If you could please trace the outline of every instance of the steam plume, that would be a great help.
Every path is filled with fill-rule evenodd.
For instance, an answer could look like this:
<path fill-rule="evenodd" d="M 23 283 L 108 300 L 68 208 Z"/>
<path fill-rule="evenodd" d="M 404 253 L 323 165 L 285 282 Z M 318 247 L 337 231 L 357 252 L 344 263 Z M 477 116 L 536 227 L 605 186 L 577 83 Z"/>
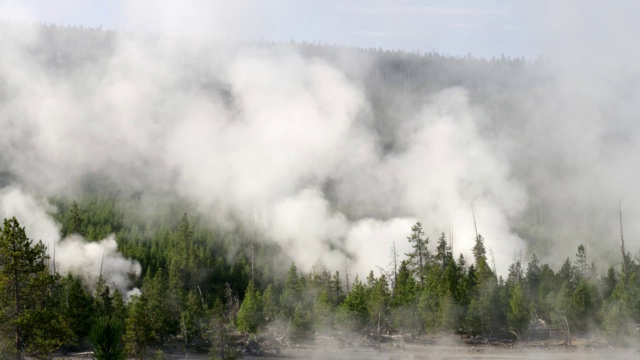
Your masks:
<path fill-rule="evenodd" d="M 50 216 L 47 212 L 56 210 L 45 201 L 38 199 L 18 188 L 12 187 L 0 189 L 0 218 L 16 217 L 20 223 L 24 227 L 28 237 L 33 241 L 41 241 L 47 246 L 51 262 L 54 260 L 53 255 L 55 250 L 55 260 L 57 269 L 63 274 L 71 273 L 82 280 L 88 287 L 93 288 L 98 280 L 101 270 L 107 284 L 111 287 L 115 286 L 122 294 L 126 294 L 132 289 L 132 284 L 129 278 L 129 273 L 140 275 L 141 268 L 138 262 L 123 257 L 117 250 L 117 245 L 113 234 L 98 242 L 88 242 L 76 233 L 60 240 L 60 226 Z"/>

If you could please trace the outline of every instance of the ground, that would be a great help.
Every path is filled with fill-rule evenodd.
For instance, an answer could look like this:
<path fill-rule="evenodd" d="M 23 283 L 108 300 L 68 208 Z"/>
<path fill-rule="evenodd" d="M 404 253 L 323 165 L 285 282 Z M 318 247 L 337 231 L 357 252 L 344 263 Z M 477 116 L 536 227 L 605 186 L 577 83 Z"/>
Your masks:
<path fill-rule="evenodd" d="M 291 348 L 283 348 L 280 355 L 268 356 L 255 356 L 248 354 L 244 354 L 243 359 L 261 359 L 268 360 L 272 359 L 345 360 L 369 360 L 434 359 L 438 360 L 453 359 L 546 359 L 554 360 L 601 359 L 611 360 L 640 358 L 640 354 L 634 349 L 616 349 L 607 345 L 597 344 L 591 344 L 587 341 L 574 341 L 573 346 L 563 346 L 559 343 L 547 342 L 533 342 L 495 346 L 487 345 L 469 345 L 455 339 L 442 339 L 407 343 L 399 341 L 382 343 L 379 351 L 376 344 L 365 346 L 360 345 L 356 346 L 334 338 L 319 338 L 315 342 Z M 187 359 L 202 360 L 210 358 L 205 354 L 196 354 L 174 353 L 165 355 L 165 359 Z M 90 359 L 90 353 L 85 353 L 56 358 L 75 359 Z M 153 355 L 148 358 L 153 359 Z"/>

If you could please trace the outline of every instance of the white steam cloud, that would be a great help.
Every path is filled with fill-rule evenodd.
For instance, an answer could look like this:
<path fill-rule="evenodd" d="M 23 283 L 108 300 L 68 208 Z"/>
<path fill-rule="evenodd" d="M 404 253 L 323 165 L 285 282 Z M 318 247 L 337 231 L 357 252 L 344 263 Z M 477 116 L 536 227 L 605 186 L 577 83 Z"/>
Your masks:
<path fill-rule="evenodd" d="M 105 57 L 76 67 L 62 75 L 31 56 L 32 49 L 42 46 L 41 34 L 34 27 L 31 34 L 6 31 L 0 58 L 0 75 L 8 95 L 4 99 L 0 125 L 7 130 L 0 135 L 4 168 L 20 183 L 49 194 L 71 190 L 88 175 L 100 175 L 124 189 L 174 189 L 222 222 L 230 217 L 248 220 L 258 211 L 267 237 L 282 244 L 285 251 L 306 270 L 319 258 L 333 268 L 342 268 L 347 260 L 361 274 L 388 263 L 390 245 L 396 240 L 401 253 L 409 252 L 405 239 L 413 222 L 420 218 L 434 240 L 440 232 L 454 227 L 461 248 L 468 253 L 473 241 L 472 204 L 489 246 L 495 249 L 502 270 L 515 250 L 524 250 L 526 244 L 509 229 L 509 220 L 519 215 L 527 201 L 523 188 L 510 175 L 509 168 L 501 154 L 480 136 L 474 122 L 485 115 L 469 104 L 467 93 L 462 89 L 447 90 L 425 101 L 423 112 L 413 115 L 398 139 L 403 151 L 384 155 L 370 121 L 369 104 L 361 86 L 322 60 L 304 58 L 290 47 L 259 48 L 255 47 L 211 48 L 206 43 L 117 37 Z M 73 238 L 60 242 L 57 256 L 62 266 L 70 271 L 96 267 L 102 253 L 113 254 L 113 239 L 104 239 L 98 248 L 88 245 L 78 251 L 91 260 L 62 265 L 65 250 L 80 247 L 81 242 Z"/>
<path fill-rule="evenodd" d="M 98 281 L 101 272 L 108 286 L 117 288 L 124 296 L 133 288 L 128 273 L 140 275 L 141 270 L 140 264 L 136 261 L 124 258 L 117 250 L 117 243 L 113 234 L 102 240 L 95 242 L 88 242 L 80 236 L 75 234 L 62 239 L 60 237 L 60 225 L 55 222 L 47 212 L 56 211 L 46 201 L 38 199 L 16 187 L 7 187 L 0 189 L 0 218 L 16 217 L 25 230 L 28 237 L 33 241 L 42 241 L 47 247 L 52 268 L 54 259 L 56 268 L 63 275 L 70 273 L 81 279 L 86 286 L 93 289 Z"/>
<path fill-rule="evenodd" d="M 528 244 L 512 230 L 533 208 L 531 199 L 549 205 L 540 217 L 570 219 L 575 208 L 593 208 L 599 198 L 614 204 L 622 189 L 633 189 L 637 159 L 637 122 L 629 120 L 638 113 L 638 72 L 615 69 L 616 61 L 599 57 L 612 72 L 597 71 L 601 62 L 577 65 L 560 61 L 532 65 L 513 106 L 525 119 L 494 118 L 496 113 L 472 97 L 472 90 L 456 87 L 444 89 L 422 100 L 419 111 L 399 114 L 393 137 L 394 148 L 388 152 L 372 120 L 372 105 L 361 81 L 320 59 L 305 57 L 289 46 L 251 46 L 214 43 L 196 35 L 212 31 L 216 38 L 230 39 L 220 27 L 207 27 L 209 12 L 222 19 L 217 1 L 202 8 L 175 2 L 153 2 L 154 20 L 170 32 L 176 21 L 165 21 L 176 10 L 193 29 L 193 38 L 114 35 L 87 52 L 77 43 L 50 44 L 41 28 L 8 26 L 0 34 L 0 128 L 0 171 L 22 186 L 48 195 L 74 191 L 88 177 L 99 178 L 126 191 L 174 191 L 223 224 L 232 219 L 255 224 L 267 238 L 275 241 L 306 270 L 319 258 L 334 268 L 342 268 L 348 258 L 358 274 L 387 264 L 393 240 L 401 254 L 409 251 L 405 238 L 416 220 L 422 221 L 432 241 L 453 228 L 455 239 L 454 251 L 469 256 L 474 237 L 473 207 L 480 231 L 495 254 L 497 270 L 503 274 L 516 251 L 526 253 Z M 242 24 L 235 21 L 252 6 L 242 1 L 230 15 L 234 37 L 242 37 Z M 125 19 L 134 28 L 140 24 L 140 9 L 133 5 L 125 9 Z M 358 58 L 341 60 L 349 70 L 369 64 Z M 43 49 L 52 56 L 45 60 L 33 54 Z M 602 216 L 590 223 L 609 223 L 610 217 Z M 101 243 L 106 254 L 112 243 L 108 238 Z M 51 227 L 47 234 L 58 232 L 51 224 L 36 229 Z M 95 249 L 86 248 L 87 256 L 94 256 Z M 629 227 L 631 233 L 640 233 L 640 228 Z M 561 19 L 563 8 L 553 13 Z M 600 175 L 620 173 L 618 178 Z M 585 72 L 594 76 L 580 80 Z"/>

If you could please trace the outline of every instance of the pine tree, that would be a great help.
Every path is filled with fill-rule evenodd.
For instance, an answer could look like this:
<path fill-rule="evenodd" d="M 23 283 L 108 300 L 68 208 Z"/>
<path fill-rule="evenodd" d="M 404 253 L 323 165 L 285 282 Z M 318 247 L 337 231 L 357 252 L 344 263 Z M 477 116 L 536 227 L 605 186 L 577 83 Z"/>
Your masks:
<path fill-rule="evenodd" d="M 104 277 L 100 274 L 94 293 L 94 305 L 93 305 L 95 312 L 94 316 L 95 318 L 112 316 L 111 315 L 113 311 L 112 303 L 112 299 L 109 286 L 107 285 Z"/>
<path fill-rule="evenodd" d="M 484 239 L 481 234 L 476 237 L 475 245 L 472 250 L 474 256 L 475 262 L 475 268 L 478 280 L 481 280 L 485 278 L 493 275 L 488 265 L 487 258 L 487 253 L 486 249 L 484 245 Z"/>
<path fill-rule="evenodd" d="M 405 260 L 403 260 L 399 268 L 397 281 L 394 289 L 393 290 L 393 297 L 392 304 L 397 307 L 400 306 L 404 306 L 409 304 L 415 300 L 417 289 L 415 281 L 411 275 L 408 262 Z"/>
<path fill-rule="evenodd" d="M 508 319 L 510 328 L 518 334 L 521 335 L 523 330 L 525 330 L 530 318 L 529 307 L 526 301 L 522 283 L 518 282 L 513 289 L 509 300 Z"/>
<path fill-rule="evenodd" d="M 367 322 L 369 313 L 367 305 L 368 301 L 367 292 L 363 283 L 359 279 L 356 275 L 351 291 L 349 292 L 340 308 L 339 315 L 341 323 L 346 326 L 350 330 L 360 330 Z"/>
<path fill-rule="evenodd" d="M 94 313 L 93 300 L 90 295 L 82 286 L 79 280 L 68 274 L 61 282 L 60 302 L 63 310 L 62 313 L 65 319 L 66 319 L 73 334 L 73 338 L 70 345 L 77 345 L 82 339 L 88 335 L 91 330 Z"/>
<path fill-rule="evenodd" d="M 143 293 L 140 295 L 135 295 L 131 297 L 128 306 L 128 314 L 126 322 L 126 329 L 124 337 L 125 346 L 128 353 L 136 359 L 146 359 L 148 349 L 150 344 L 156 339 L 156 335 L 153 329 L 147 308 L 148 303 L 146 295 Z"/>
<path fill-rule="evenodd" d="M 342 286 L 342 280 L 338 271 L 332 276 L 330 284 L 331 293 L 331 297 L 333 300 L 333 305 L 336 306 L 341 303 L 344 299 L 344 294 Z"/>
<path fill-rule="evenodd" d="M 68 219 L 65 234 L 67 236 L 73 234 L 81 234 L 82 228 L 82 219 L 80 215 L 78 203 L 74 201 L 69 211 Z"/>
<path fill-rule="evenodd" d="M 236 359 L 239 355 L 237 350 L 233 341 L 232 335 L 235 329 L 233 325 L 233 315 L 229 313 L 228 306 L 227 307 L 218 300 L 214 304 L 211 313 L 212 315 L 209 324 L 209 329 L 208 333 L 211 341 L 211 346 L 209 352 L 212 359 L 226 360 L 229 359 Z"/>
<path fill-rule="evenodd" d="M 120 321 L 112 317 L 102 317 L 97 319 L 91 330 L 90 341 L 94 348 L 93 357 L 96 360 L 124 360 L 126 357 L 126 352 L 123 345 L 122 336 L 124 332 L 124 326 Z"/>
<path fill-rule="evenodd" d="M 595 310 L 597 298 L 596 292 L 592 285 L 588 281 L 582 280 L 579 283 L 575 291 L 571 295 L 570 303 L 571 305 L 571 316 L 574 325 L 575 331 L 586 331 L 591 323 L 594 323 Z"/>
<path fill-rule="evenodd" d="M 446 268 L 447 262 L 451 260 L 452 256 L 450 246 L 449 248 L 444 232 L 438 240 L 436 251 L 434 258 L 435 261 L 438 262 L 442 271 Z"/>
<path fill-rule="evenodd" d="M 567 257 L 560 270 L 557 275 L 558 275 L 559 284 L 567 284 L 567 285 L 571 291 L 575 290 L 577 283 L 577 276 L 575 270 L 576 270 L 572 265 L 570 259 Z"/>
<path fill-rule="evenodd" d="M 575 271 L 578 279 L 586 279 L 589 274 L 589 265 L 587 262 L 586 251 L 584 245 L 580 244 L 578 247 L 578 251 L 576 254 Z"/>
<path fill-rule="evenodd" d="M 427 247 L 429 240 L 428 238 L 424 238 L 424 233 L 421 222 L 417 221 L 415 225 L 412 226 L 412 233 L 407 238 L 413 249 L 412 253 L 406 254 L 409 258 L 409 260 L 421 286 L 424 286 L 427 269 L 427 265 L 429 261 L 430 255 Z"/>
<path fill-rule="evenodd" d="M 127 312 L 127 307 L 124 301 L 123 295 L 118 288 L 113 292 L 112 301 L 112 310 L 111 317 L 116 320 L 120 322 L 124 325 L 126 320 Z"/>
<path fill-rule="evenodd" d="M 314 327 L 317 331 L 321 332 L 330 330 L 333 328 L 335 315 L 334 312 L 334 303 L 331 299 L 329 292 L 327 288 L 321 288 L 318 292 L 314 301 L 313 310 L 313 316 L 315 320 Z"/>
<path fill-rule="evenodd" d="M 143 281 L 142 291 L 146 294 L 148 301 L 148 306 L 147 306 L 152 326 L 159 339 L 161 344 L 163 344 L 165 336 L 168 334 L 171 328 L 171 311 L 168 299 L 167 282 L 162 270 L 158 271 L 153 277 L 149 269 Z"/>
<path fill-rule="evenodd" d="M 531 259 L 527 265 L 526 274 L 525 272 L 526 295 L 530 298 L 537 302 L 538 294 L 541 281 L 541 270 L 539 264 L 539 260 L 534 252 Z"/>
<path fill-rule="evenodd" d="M 280 306 L 285 319 L 292 320 L 296 306 L 303 301 L 305 285 L 304 278 L 299 275 L 296 266 L 292 263 L 289 269 L 287 277 L 285 281 L 283 292 L 280 299 Z"/>
<path fill-rule="evenodd" d="M 0 329 L 8 336 L 15 339 L 12 349 L 17 360 L 21 359 L 24 351 L 38 355 L 43 355 L 56 349 L 69 340 L 71 332 L 66 322 L 62 319 L 59 299 L 55 298 L 52 289 L 56 287 L 56 277 L 49 274 L 47 263 L 48 257 L 45 253 L 45 247 L 42 242 L 34 243 L 26 236 L 25 230 L 15 218 L 4 219 L 4 225 L 0 232 Z"/>
<path fill-rule="evenodd" d="M 275 296 L 273 293 L 273 288 L 272 284 L 269 284 L 263 293 L 262 297 L 263 303 L 263 312 L 265 317 L 265 321 L 268 322 L 275 320 L 278 309 L 276 302 Z"/>
<path fill-rule="evenodd" d="M 616 273 L 612 266 L 607 270 L 607 274 L 602 283 L 602 288 L 603 298 L 608 299 L 613 293 L 618 281 L 616 277 Z"/>
<path fill-rule="evenodd" d="M 251 280 L 245 292 L 245 296 L 242 302 L 238 313 L 237 324 L 238 331 L 252 333 L 256 333 L 263 324 L 264 320 L 263 306 L 261 297 L 259 291 Z"/>
<path fill-rule="evenodd" d="M 195 262 L 193 238 L 193 231 L 191 225 L 189 221 L 186 213 L 184 213 L 179 228 L 178 233 L 179 243 L 183 250 L 183 259 L 184 269 L 188 272 L 195 270 Z"/>
<path fill-rule="evenodd" d="M 199 295 L 196 291 L 189 291 L 187 294 L 181 315 L 180 325 L 183 344 L 185 350 L 190 349 L 199 338 L 205 333 L 207 324 L 203 321 L 206 319 L 205 315 L 206 309 Z"/>

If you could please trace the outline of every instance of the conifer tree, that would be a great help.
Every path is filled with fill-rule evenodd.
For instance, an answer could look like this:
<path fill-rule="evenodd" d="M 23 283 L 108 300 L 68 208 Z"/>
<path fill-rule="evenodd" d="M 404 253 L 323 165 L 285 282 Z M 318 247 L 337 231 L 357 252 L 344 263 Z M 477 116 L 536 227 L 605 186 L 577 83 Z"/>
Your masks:
<path fill-rule="evenodd" d="M 138 360 L 142 359 L 146 359 L 149 346 L 156 338 L 147 308 L 148 303 L 146 295 L 143 293 L 140 295 L 135 295 L 131 297 L 128 306 L 128 315 L 126 321 L 126 330 L 124 336 L 125 346 L 129 355 Z"/>
<path fill-rule="evenodd" d="M 80 215 L 78 203 L 74 201 L 69 211 L 69 223 L 68 230 L 67 234 L 81 234 L 82 226 L 82 219 Z"/>
<path fill-rule="evenodd" d="M 413 270 L 416 275 L 420 285 L 424 287 L 427 270 L 427 266 L 430 256 L 427 246 L 429 242 L 429 239 L 424 237 L 425 234 L 423 230 L 421 222 L 418 221 L 412 226 L 411 233 L 407 238 L 413 249 L 412 253 L 406 254 L 408 257 Z"/>
<path fill-rule="evenodd" d="M 487 252 L 484 243 L 484 239 L 480 234 L 476 238 L 475 244 L 472 250 L 474 256 L 475 262 L 476 277 L 480 280 L 493 275 L 489 267 L 486 256 Z"/>
<path fill-rule="evenodd" d="M 449 248 L 444 232 L 438 240 L 436 251 L 434 258 L 435 261 L 438 262 L 442 271 L 446 268 L 447 262 L 451 260 L 452 256 L 450 250 L 451 252 L 450 246 Z"/>
<path fill-rule="evenodd" d="M 22 358 L 23 352 L 40 355 L 51 352 L 58 348 L 69 339 L 71 332 L 65 320 L 61 316 L 60 301 L 53 296 L 52 288 L 56 287 L 56 277 L 50 274 L 47 264 L 48 257 L 45 253 L 45 245 L 40 241 L 34 244 L 26 235 L 25 230 L 15 218 L 5 219 L 3 227 L 0 231 L 0 329 L 5 335 L 14 339 L 12 349 L 4 349 L 5 352 L 11 351 L 18 360 Z"/>
<path fill-rule="evenodd" d="M 263 303 L 263 312 L 266 322 L 269 322 L 275 320 L 278 310 L 278 309 L 275 297 L 273 293 L 273 288 L 272 284 L 269 284 L 263 293 L 262 297 Z"/>
<path fill-rule="evenodd" d="M 238 331 L 252 333 L 256 333 L 263 324 L 264 320 L 263 306 L 261 297 L 259 291 L 251 280 L 245 292 L 245 296 L 242 302 L 238 313 L 237 324 Z"/>
<path fill-rule="evenodd" d="M 530 318 L 529 307 L 526 301 L 523 286 L 521 282 L 518 282 L 513 289 L 509 301 L 508 318 L 509 324 L 511 329 L 521 336 L 523 330 L 525 330 Z"/>
<path fill-rule="evenodd" d="M 78 279 L 74 278 L 72 274 L 68 274 L 66 277 L 62 278 L 61 285 L 60 300 L 63 316 L 66 319 L 73 334 L 70 345 L 77 345 L 81 339 L 87 336 L 91 330 L 94 311 L 93 300 L 89 292 L 86 291 Z"/>

